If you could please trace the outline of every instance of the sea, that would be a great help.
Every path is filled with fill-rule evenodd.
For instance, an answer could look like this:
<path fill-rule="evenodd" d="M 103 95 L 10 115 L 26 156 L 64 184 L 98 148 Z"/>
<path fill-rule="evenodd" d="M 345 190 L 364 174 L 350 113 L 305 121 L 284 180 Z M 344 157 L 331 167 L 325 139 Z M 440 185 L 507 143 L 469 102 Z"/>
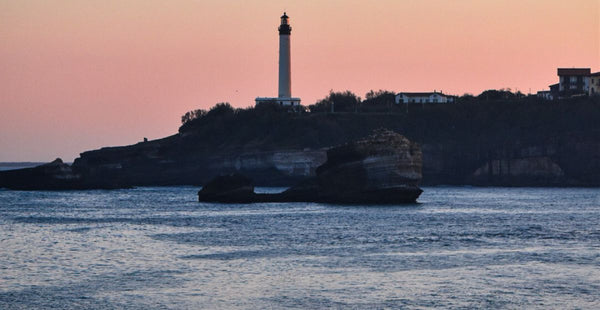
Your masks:
<path fill-rule="evenodd" d="M 0 309 L 386 309 L 600 309 L 600 190 L 583 188 L 510 188 L 426 187 L 418 203 L 406 205 L 339 205 L 312 203 L 216 204 L 197 202 L 197 187 L 142 187 L 125 190 L 53 191 L 20 191 L 0 190 Z M 260 192 L 276 192 L 283 189 L 260 188 Z"/>

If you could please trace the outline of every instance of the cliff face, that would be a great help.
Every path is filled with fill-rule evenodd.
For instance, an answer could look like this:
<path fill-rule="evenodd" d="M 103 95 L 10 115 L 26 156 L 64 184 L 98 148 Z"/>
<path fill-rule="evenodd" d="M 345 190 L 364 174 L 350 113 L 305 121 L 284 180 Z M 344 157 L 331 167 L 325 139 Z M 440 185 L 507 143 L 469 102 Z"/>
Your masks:
<path fill-rule="evenodd" d="M 381 130 L 367 138 L 330 149 L 327 153 L 327 162 L 317 169 L 317 177 L 320 187 L 326 196 L 330 190 L 338 194 L 342 188 L 346 195 L 398 187 L 399 185 L 416 187 L 421 180 L 422 160 L 422 154 L 419 145 L 394 132 Z"/>
<path fill-rule="evenodd" d="M 514 141 L 497 145 L 453 145 L 449 147 L 445 145 L 424 144 L 424 184 L 433 185 L 443 184 L 454 185 L 505 186 L 600 186 L 600 132 L 597 139 L 577 133 L 567 133 L 563 135 L 554 137 L 545 141 L 534 141 L 530 142 Z"/>
<path fill-rule="evenodd" d="M 113 180 L 118 183 L 142 186 L 161 185 L 201 185 L 214 177 L 222 174 L 241 173 L 247 176 L 260 185 L 279 186 L 289 186 L 315 174 L 316 168 L 326 160 L 326 149 L 282 149 L 267 151 L 263 151 L 259 149 L 233 150 L 194 148 L 189 147 L 195 142 L 179 135 L 175 135 L 164 139 L 139 143 L 131 146 L 106 148 L 82 153 L 74 162 L 73 169 L 87 179 L 92 180 Z"/>
<path fill-rule="evenodd" d="M 560 166 L 553 161 L 550 157 L 527 157 L 529 158 L 507 159 L 497 159 L 488 161 L 471 175 L 472 182 L 478 184 L 492 184 L 495 182 L 509 182 L 514 185 L 541 184 L 559 184 L 564 177 L 564 173 Z"/>
<path fill-rule="evenodd" d="M 77 173 L 96 180 L 114 180 L 119 183 L 134 185 L 169 185 L 188 184 L 201 185 L 219 174 L 241 173 L 252 179 L 259 186 L 287 186 L 316 175 L 317 167 L 324 163 L 328 155 L 333 160 L 362 155 L 360 147 L 352 150 L 340 148 L 327 152 L 326 148 L 316 149 L 285 149 L 265 151 L 255 150 L 207 152 L 203 150 L 180 150 L 182 142 L 175 136 L 168 141 L 141 143 L 130 147 L 110 148 L 83 153 L 75 162 L 73 168 Z M 542 142 L 538 141 L 530 143 L 516 142 L 497 145 L 492 144 L 430 143 L 424 144 L 421 151 L 423 184 L 430 185 L 529 186 L 600 186 L 600 139 L 582 137 L 576 134 L 567 134 L 561 137 Z M 375 178 L 389 170 L 392 162 L 400 159 L 390 156 L 384 157 L 367 156 L 362 164 L 373 166 L 367 171 Z M 407 171 L 397 176 L 409 181 L 413 172 Z"/>
<path fill-rule="evenodd" d="M 242 173 L 253 179 L 258 184 L 287 185 L 295 183 L 301 180 L 315 175 L 317 167 L 326 161 L 326 150 L 322 149 L 316 150 L 306 149 L 304 150 L 255 151 L 249 151 L 239 154 L 231 154 L 224 156 L 215 156 L 210 160 L 209 169 L 212 175 L 222 173 Z"/>

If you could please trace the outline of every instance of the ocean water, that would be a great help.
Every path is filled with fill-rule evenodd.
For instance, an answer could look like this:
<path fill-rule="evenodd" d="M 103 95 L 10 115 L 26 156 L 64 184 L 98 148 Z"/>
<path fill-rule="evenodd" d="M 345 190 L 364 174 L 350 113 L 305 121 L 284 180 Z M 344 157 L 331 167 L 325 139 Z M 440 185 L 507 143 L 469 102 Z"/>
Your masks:
<path fill-rule="evenodd" d="M 488 188 L 446 187 L 426 188 L 418 204 L 393 206 L 355 206 L 308 203 L 231 205 L 196 202 L 196 187 L 157 187 L 115 191 L 27 192 L 0 190 L 0 309 L 291 309 L 340 308 L 344 309 L 431 308 L 600 309 L 600 189 Z"/>

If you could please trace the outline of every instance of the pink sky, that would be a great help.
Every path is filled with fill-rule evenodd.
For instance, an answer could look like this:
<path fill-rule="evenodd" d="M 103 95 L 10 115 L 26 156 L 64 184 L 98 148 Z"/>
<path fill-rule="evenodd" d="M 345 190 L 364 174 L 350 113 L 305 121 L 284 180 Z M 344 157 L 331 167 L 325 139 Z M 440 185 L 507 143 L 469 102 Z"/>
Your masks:
<path fill-rule="evenodd" d="M 245 1 L 81 0 L 48 1 L 42 0 L 0 1 L 0 161 L 48 161 L 58 157 L 71 162 L 82 151 L 103 147 L 136 143 L 146 137 L 153 139 L 176 133 L 182 114 L 189 110 L 208 107 L 225 100 L 237 107 L 252 106 L 256 96 L 275 96 L 277 92 L 278 18 L 286 9 L 292 23 L 292 93 L 308 105 L 325 96 L 331 90 L 350 90 L 363 97 L 368 90 L 417 91 L 441 90 L 451 94 L 477 93 L 490 88 L 508 88 L 536 92 L 557 81 L 556 67 L 588 67 L 600 72 L 600 5 L 598 0 L 508 0 L 504 1 L 458 0 L 454 1 L 430 0 Z"/>

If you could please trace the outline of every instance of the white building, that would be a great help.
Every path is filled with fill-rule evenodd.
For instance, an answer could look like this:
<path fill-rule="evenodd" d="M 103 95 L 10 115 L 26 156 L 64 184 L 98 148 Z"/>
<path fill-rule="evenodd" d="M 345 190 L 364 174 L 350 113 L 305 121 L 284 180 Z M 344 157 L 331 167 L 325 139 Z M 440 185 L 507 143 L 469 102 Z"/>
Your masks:
<path fill-rule="evenodd" d="M 454 101 L 454 97 L 446 95 L 440 92 L 434 92 L 406 92 L 398 93 L 395 98 L 395 104 L 410 103 L 449 103 Z"/>
<path fill-rule="evenodd" d="M 590 79 L 589 94 L 591 96 L 600 96 L 600 72 L 597 72 L 590 75 Z"/>
<path fill-rule="evenodd" d="M 278 97 L 257 97 L 255 101 L 257 105 L 263 103 L 269 103 L 274 102 L 284 106 L 300 106 L 301 99 L 296 97 L 292 97 L 291 92 L 291 67 L 290 44 L 291 27 L 289 23 L 289 18 L 284 11 L 284 13 L 281 17 L 281 23 L 278 29 L 279 33 L 279 80 Z"/>
<path fill-rule="evenodd" d="M 537 93 L 537 97 L 546 100 L 552 100 L 554 99 L 553 95 L 551 91 L 538 91 Z"/>

